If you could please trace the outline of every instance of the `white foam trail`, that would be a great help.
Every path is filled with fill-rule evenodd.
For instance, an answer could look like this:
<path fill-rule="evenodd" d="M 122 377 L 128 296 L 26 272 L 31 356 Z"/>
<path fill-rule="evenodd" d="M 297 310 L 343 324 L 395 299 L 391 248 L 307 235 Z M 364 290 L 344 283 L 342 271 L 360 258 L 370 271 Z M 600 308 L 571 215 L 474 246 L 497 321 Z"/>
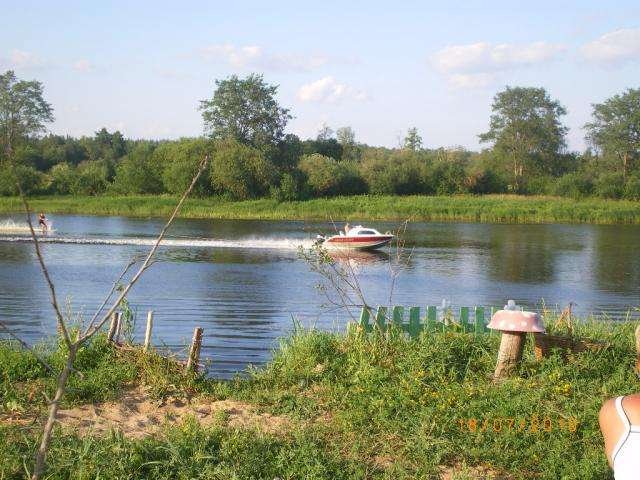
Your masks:
<path fill-rule="evenodd" d="M 10 219 L 0 222 L 0 233 L 21 233 L 30 234 L 30 229 L 28 223 L 18 223 Z M 48 227 L 47 234 L 50 234 L 54 232 L 53 225 L 51 222 L 47 222 Z M 42 233 L 39 225 L 34 225 L 34 231 L 38 234 Z"/>
<path fill-rule="evenodd" d="M 300 247 L 309 248 L 313 245 L 314 241 L 310 239 L 286 239 L 264 238 L 249 238 L 234 240 L 210 239 L 164 239 L 161 246 L 168 247 L 222 248 L 253 249 L 292 250 Z M 67 237 L 43 237 L 38 240 L 42 243 L 87 245 L 112 245 L 135 246 L 152 246 L 157 239 L 152 238 L 89 238 Z M 28 242 L 32 241 L 30 237 L 0 237 L 0 242 Z"/>

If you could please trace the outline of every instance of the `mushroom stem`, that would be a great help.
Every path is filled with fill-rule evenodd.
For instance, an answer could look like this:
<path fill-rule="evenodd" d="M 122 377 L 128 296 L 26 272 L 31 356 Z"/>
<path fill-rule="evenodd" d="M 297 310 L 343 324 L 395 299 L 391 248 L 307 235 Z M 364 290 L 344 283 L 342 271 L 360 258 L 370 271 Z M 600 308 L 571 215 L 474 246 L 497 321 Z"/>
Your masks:
<path fill-rule="evenodd" d="M 499 380 L 510 376 L 522 357 L 526 332 L 511 332 L 503 331 L 500 344 L 495 372 L 494 373 L 494 380 Z"/>

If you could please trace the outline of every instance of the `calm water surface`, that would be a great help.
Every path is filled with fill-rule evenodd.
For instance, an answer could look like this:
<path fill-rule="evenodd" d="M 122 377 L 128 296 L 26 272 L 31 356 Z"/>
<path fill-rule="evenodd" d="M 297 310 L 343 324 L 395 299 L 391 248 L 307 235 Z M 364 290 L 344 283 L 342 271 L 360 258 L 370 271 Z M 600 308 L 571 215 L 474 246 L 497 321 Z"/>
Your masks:
<path fill-rule="evenodd" d="M 128 297 L 137 314 L 136 339 L 142 337 L 147 309 L 155 310 L 154 344 L 180 352 L 189 341 L 194 326 L 204 327 L 203 355 L 211 360 L 210 373 L 226 378 L 250 365 L 266 362 L 279 337 L 292 328 L 294 318 L 307 326 L 315 325 L 327 329 L 342 329 L 349 315 L 342 311 L 330 310 L 316 286 L 320 279 L 298 255 L 297 245 L 309 246 L 317 231 L 330 232 L 331 224 L 306 222 L 178 220 L 170 233 L 169 240 L 159 253 L 159 259 Z M 408 305 L 441 304 L 443 297 L 455 305 L 503 305 L 508 297 L 532 308 L 540 308 L 541 302 L 562 307 L 572 300 L 578 313 L 603 313 L 621 320 L 640 303 L 640 226 L 554 225 L 499 225 L 444 223 L 412 223 L 407 227 L 406 242 L 413 252 L 409 261 L 403 265 L 395 286 L 394 303 Z M 55 234 L 47 238 L 43 250 L 61 299 L 67 298 L 74 311 L 90 316 L 128 260 L 135 255 L 144 254 L 163 220 L 53 215 Z M 20 233 L 3 232 L 2 226 L 11 221 L 23 223 L 21 216 L 0 216 L 0 318 L 32 343 L 54 332 L 55 324 L 44 283 L 30 242 Z M 352 260 L 370 304 L 386 304 L 391 283 L 388 255 L 378 254 Z M 398 228 L 397 224 L 378 222 L 372 225 L 382 231 Z"/>

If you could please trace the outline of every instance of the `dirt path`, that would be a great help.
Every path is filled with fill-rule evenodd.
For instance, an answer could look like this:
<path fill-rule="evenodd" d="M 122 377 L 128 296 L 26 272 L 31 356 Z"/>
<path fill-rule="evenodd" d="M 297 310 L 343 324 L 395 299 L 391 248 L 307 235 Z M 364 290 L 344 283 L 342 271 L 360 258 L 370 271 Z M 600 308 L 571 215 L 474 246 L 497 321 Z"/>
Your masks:
<path fill-rule="evenodd" d="M 250 428 L 266 433 L 283 433 L 291 423 L 288 419 L 266 413 L 257 413 L 255 407 L 246 403 L 230 400 L 219 400 L 213 401 L 202 398 L 189 402 L 181 399 L 171 399 L 164 401 L 150 399 L 140 387 L 126 392 L 118 401 L 83 405 L 69 409 L 59 411 L 58 419 L 61 426 L 71 428 L 81 435 L 105 433 L 113 429 L 121 431 L 125 436 L 132 438 L 141 438 L 155 433 L 164 425 L 181 423 L 189 417 L 193 417 L 202 425 L 218 423 L 234 428 Z"/>

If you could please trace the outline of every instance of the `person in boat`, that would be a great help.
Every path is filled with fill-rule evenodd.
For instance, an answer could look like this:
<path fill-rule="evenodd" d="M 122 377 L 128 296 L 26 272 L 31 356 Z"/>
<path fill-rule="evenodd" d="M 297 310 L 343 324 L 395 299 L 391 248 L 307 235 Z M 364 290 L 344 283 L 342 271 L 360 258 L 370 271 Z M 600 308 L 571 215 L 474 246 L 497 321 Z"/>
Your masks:
<path fill-rule="evenodd" d="M 610 467 L 614 470 L 615 480 L 627 480 L 636 479 L 640 468 L 640 394 L 627 395 L 608 400 L 602 406 L 599 416 L 599 422 L 605 443 L 605 451 Z"/>
<path fill-rule="evenodd" d="M 345 236 L 346 235 L 350 234 L 349 233 L 350 228 L 351 228 L 349 224 L 350 223 L 346 223 L 344 229 Z"/>
<path fill-rule="evenodd" d="M 38 218 L 38 223 L 42 231 L 42 233 L 47 233 L 45 232 L 49 229 L 48 228 L 47 220 L 44 213 L 40 211 Z"/>

